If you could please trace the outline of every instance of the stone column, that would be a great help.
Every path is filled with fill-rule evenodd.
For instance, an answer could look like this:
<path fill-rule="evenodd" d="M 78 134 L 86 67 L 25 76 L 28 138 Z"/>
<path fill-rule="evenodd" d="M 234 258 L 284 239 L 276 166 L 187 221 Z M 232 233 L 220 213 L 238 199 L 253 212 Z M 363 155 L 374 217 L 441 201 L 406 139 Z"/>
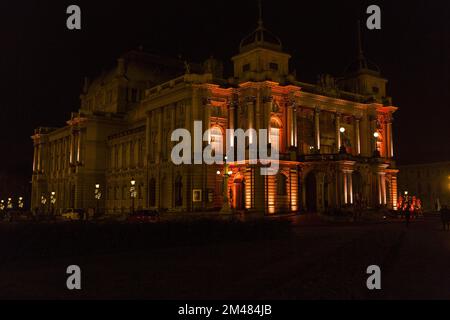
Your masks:
<path fill-rule="evenodd" d="M 352 171 L 348 171 L 347 173 L 348 177 L 348 202 L 351 204 L 353 204 L 353 193 L 352 176 Z"/>
<path fill-rule="evenodd" d="M 343 194 L 344 204 L 347 204 L 348 202 L 348 176 L 346 171 L 342 171 L 343 183 Z"/>
<path fill-rule="evenodd" d="M 386 139 L 387 143 L 387 156 L 388 158 L 392 158 L 394 157 L 393 146 L 393 135 L 392 126 L 392 122 L 390 119 L 387 124 L 387 135 Z"/>
<path fill-rule="evenodd" d="M 341 139 L 341 134 L 340 130 L 341 124 L 341 115 L 340 113 L 336 113 L 336 118 L 335 122 L 336 128 L 335 127 L 336 139 L 336 153 L 339 153 L 342 142 Z"/>
<path fill-rule="evenodd" d="M 361 145 L 360 128 L 360 118 L 355 118 L 355 131 L 356 149 L 356 154 L 359 155 L 361 154 Z"/>
<path fill-rule="evenodd" d="M 80 164 L 82 160 L 81 153 L 81 145 L 82 133 L 80 128 L 78 131 L 77 149 L 77 164 Z"/>
<path fill-rule="evenodd" d="M 158 162 L 156 163 L 160 163 L 162 159 L 162 145 L 164 137 L 163 128 L 163 114 L 162 109 L 161 107 L 158 111 L 158 138 L 159 138 L 157 142 L 157 152 L 155 158 L 155 160 Z"/>
<path fill-rule="evenodd" d="M 321 148 L 320 141 L 320 109 L 318 108 L 315 109 L 314 118 L 314 122 L 315 144 L 315 150 L 318 154 L 320 151 L 320 146 Z"/>
<path fill-rule="evenodd" d="M 146 115 L 146 141 L 145 139 L 146 155 L 145 157 L 146 161 L 145 165 L 146 167 L 150 159 L 151 142 L 151 112 L 147 112 Z"/>
<path fill-rule="evenodd" d="M 34 147 L 33 158 L 33 173 L 35 173 L 37 168 L 37 160 L 36 162 L 37 156 L 37 146 L 35 143 Z"/>
<path fill-rule="evenodd" d="M 293 128 L 294 142 L 294 146 L 297 147 L 298 145 L 298 139 L 297 134 L 298 136 L 297 129 L 297 109 L 294 103 L 293 110 L 293 115 L 292 119 L 293 123 Z"/>
<path fill-rule="evenodd" d="M 386 205 L 387 203 L 386 185 L 386 177 L 385 173 L 381 173 L 380 177 L 381 189 L 381 204 Z"/>
<path fill-rule="evenodd" d="M 235 106 L 233 101 L 232 100 L 229 104 L 229 110 L 228 123 L 228 127 L 231 131 L 230 131 L 228 139 L 229 139 L 230 143 L 229 145 L 233 147 L 234 147 L 234 135 L 232 131 L 236 128 L 235 127 L 234 119 L 235 117 Z"/>
<path fill-rule="evenodd" d="M 40 172 L 41 172 L 42 168 L 42 144 L 40 143 L 38 143 L 37 148 L 37 171 Z"/>
<path fill-rule="evenodd" d="M 289 105 L 287 109 L 287 120 L 288 126 L 286 132 L 287 130 L 288 136 L 288 147 L 295 146 L 294 139 L 294 130 L 293 111 L 293 105 Z"/>
<path fill-rule="evenodd" d="M 271 114 L 273 99 L 270 95 L 263 97 L 264 115 L 265 123 L 263 128 L 262 126 L 262 129 L 266 128 L 267 130 L 267 140 L 270 144 L 271 143 L 270 138 L 270 134 L 271 124 L 270 126 L 271 118 Z"/>
<path fill-rule="evenodd" d="M 73 164 L 74 156 L 74 134 L 72 128 L 71 130 L 70 138 L 70 142 L 69 159 L 69 164 L 71 165 Z"/>
<path fill-rule="evenodd" d="M 380 172 L 378 172 L 377 177 L 378 191 L 379 205 L 382 205 L 386 203 L 385 182 L 384 184 L 385 178 L 384 173 Z"/>
<path fill-rule="evenodd" d="M 255 129 L 254 126 L 254 107 L 255 105 L 253 101 L 247 103 L 248 115 L 248 129 Z M 253 142 L 253 137 L 251 134 L 249 138 L 249 142 L 251 145 L 254 141 Z"/>
<path fill-rule="evenodd" d="M 261 117 L 263 117 L 263 115 L 261 111 L 262 104 L 262 100 L 260 91 L 258 91 L 257 96 L 255 103 L 256 110 L 255 113 L 255 128 L 258 133 L 258 130 L 261 129 Z"/>
<path fill-rule="evenodd" d="M 212 105 L 209 103 L 208 102 L 205 106 L 205 126 L 203 130 L 206 131 L 210 129 L 211 129 L 211 125 L 210 121 L 211 115 L 211 109 Z M 212 143 L 211 142 L 211 135 L 209 131 L 208 133 L 208 144 Z"/>

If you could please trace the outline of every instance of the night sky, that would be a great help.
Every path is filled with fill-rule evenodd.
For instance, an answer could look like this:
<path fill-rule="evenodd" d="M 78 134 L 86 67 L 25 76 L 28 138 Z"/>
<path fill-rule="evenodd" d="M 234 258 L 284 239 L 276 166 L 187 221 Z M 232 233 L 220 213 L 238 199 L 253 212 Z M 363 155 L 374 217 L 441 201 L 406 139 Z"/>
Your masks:
<path fill-rule="evenodd" d="M 73 110 L 77 112 L 84 75 L 94 76 L 110 66 L 122 52 L 142 46 L 147 51 L 176 57 L 181 54 L 187 61 L 200 62 L 212 55 L 223 60 L 230 67 L 230 57 L 237 53 L 240 40 L 256 27 L 257 15 L 257 1 L 230 0 L 226 1 L 41 1 L 8 1 L 0 1 L 1 81 L 0 170 L 29 179 L 32 165 L 32 142 L 30 138 L 36 126 L 63 126 Z M 328 73 L 339 76 L 356 56 L 356 20 L 366 18 L 365 10 L 369 4 L 378 4 L 382 10 L 382 31 L 363 30 L 365 54 L 380 66 L 384 77 L 389 79 L 388 91 L 399 110 L 395 117 L 395 151 L 399 163 L 450 160 L 450 93 L 450 0 L 408 1 L 310 1 L 264 0 L 263 5 L 264 25 L 281 38 L 285 51 L 292 54 L 292 69 L 296 68 L 298 80 L 315 82 L 317 74 Z M 82 31 L 66 30 L 66 7 L 71 4 L 80 5 L 82 12 Z"/>

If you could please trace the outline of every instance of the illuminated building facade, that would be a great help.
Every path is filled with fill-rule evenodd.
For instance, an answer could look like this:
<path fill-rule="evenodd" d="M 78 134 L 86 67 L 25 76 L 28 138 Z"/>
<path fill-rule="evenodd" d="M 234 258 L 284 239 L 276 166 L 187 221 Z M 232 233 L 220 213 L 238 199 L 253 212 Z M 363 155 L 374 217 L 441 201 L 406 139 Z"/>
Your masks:
<path fill-rule="evenodd" d="M 41 197 L 56 192 L 55 211 L 59 212 L 67 208 L 92 208 L 96 206 L 95 185 L 100 184 L 103 195 L 99 205 L 106 214 L 128 213 L 132 208 L 158 208 L 173 212 L 218 211 L 223 206 L 224 194 L 234 210 L 261 212 L 268 214 L 307 211 L 314 212 L 349 206 L 361 200 L 370 207 L 385 206 L 395 209 L 397 201 L 397 170 L 393 159 L 392 116 L 396 110 L 386 92 L 386 82 L 379 70 L 366 59 L 361 49 L 355 63 L 348 68 L 343 78 L 338 79 L 322 74 L 316 84 L 300 83 L 289 69 L 290 55 L 283 51 L 281 41 L 264 27 L 260 17 L 257 29 L 241 41 L 238 54 L 233 57 L 234 73 L 229 79 L 224 77 L 222 63 L 212 57 L 200 65 L 155 57 L 139 50 L 130 52 L 120 58 L 115 68 L 92 82 L 87 81 L 81 96 L 81 106 L 63 128 L 38 128 L 33 137 L 34 149 L 32 208 L 41 208 Z M 193 121 L 203 121 L 204 127 L 213 129 L 208 143 L 227 140 L 225 129 L 268 129 L 270 145 L 280 151 L 279 172 L 273 176 L 262 176 L 258 166 L 247 163 L 229 163 L 231 173 L 227 186 L 223 186 L 224 176 L 216 174 L 224 168 L 218 165 L 174 165 L 169 154 L 176 143 L 171 141 L 171 132 L 180 127 L 193 132 Z M 136 180 L 136 198 L 130 198 L 130 182 Z"/>
<path fill-rule="evenodd" d="M 409 195 L 420 198 L 423 206 L 426 211 L 435 210 L 439 206 L 447 205 L 450 206 L 450 162 L 439 162 L 437 163 L 432 163 L 408 165 L 400 166 L 399 183 L 399 191 L 403 194 L 406 190 Z"/>

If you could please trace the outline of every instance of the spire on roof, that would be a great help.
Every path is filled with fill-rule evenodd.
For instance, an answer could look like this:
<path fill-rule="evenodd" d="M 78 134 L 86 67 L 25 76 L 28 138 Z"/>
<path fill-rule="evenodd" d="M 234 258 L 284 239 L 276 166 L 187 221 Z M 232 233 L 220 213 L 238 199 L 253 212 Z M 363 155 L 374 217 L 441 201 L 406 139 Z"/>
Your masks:
<path fill-rule="evenodd" d="M 355 59 L 347 68 L 344 73 L 347 74 L 358 73 L 363 72 L 367 73 L 368 72 L 377 74 L 381 74 L 380 68 L 373 62 L 366 57 L 363 50 L 362 34 L 361 25 L 360 21 L 358 19 L 357 24 L 357 54 Z"/>
<path fill-rule="evenodd" d="M 258 0 L 259 17 L 258 20 L 258 26 L 261 30 L 263 28 L 263 24 L 262 11 L 262 0 Z"/>
<path fill-rule="evenodd" d="M 278 51 L 282 51 L 282 45 L 280 39 L 264 27 L 263 23 L 262 0 L 258 0 L 258 25 L 256 29 L 249 35 L 242 40 L 240 44 L 240 52 L 251 49 L 257 47 L 267 47 L 274 50 Z"/>
<path fill-rule="evenodd" d="M 359 19 L 357 22 L 357 31 L 358 51 L 357 53 L 359 69 L 367 69 L 367 61 L 364 55 L 363 49 L 362 46 L 362 41 L 361 24 Z"/>

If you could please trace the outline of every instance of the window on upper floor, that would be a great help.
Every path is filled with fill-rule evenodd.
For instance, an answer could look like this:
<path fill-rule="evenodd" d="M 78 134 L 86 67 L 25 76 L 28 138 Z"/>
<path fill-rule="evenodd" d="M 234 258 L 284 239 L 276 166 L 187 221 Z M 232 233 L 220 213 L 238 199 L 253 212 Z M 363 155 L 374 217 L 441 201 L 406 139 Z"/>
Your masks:
<path fill-rule="evenodd" d="M 131 102 L 137 102 L 138 100 L 138 90 L 134 88 L 132 88 L 131 91 Z"/>
<path fill-rule="evenodd" d="M 210 129 L 210 141 L 212 149 L 213 151 L 214 149 L 214 154 L 224 153 L 223 152 L 223 138 L 222 131 L 219 127 L 215 126 Z"/>
<path fill-rule="evenodd" d="M 273 63 L 273 62 L 269 64 L 269 66 L 270 70 L 274 71 L 278 71 L 279 67 L 280 66 L 276 63 Z"/>
<path fill-rule="evenodd" d="M 247 72 L 250 71 L 250 64 L 245 64 L 243 67 L 243 72 Z"/>
<path fill-rule="evenodd" d="M 270 132 L 269 141 L 274 152 L 280 152 L 281 142 L 281 124 L 280 120 L 276 118 L 272 118 L 270 124 Z"/>

